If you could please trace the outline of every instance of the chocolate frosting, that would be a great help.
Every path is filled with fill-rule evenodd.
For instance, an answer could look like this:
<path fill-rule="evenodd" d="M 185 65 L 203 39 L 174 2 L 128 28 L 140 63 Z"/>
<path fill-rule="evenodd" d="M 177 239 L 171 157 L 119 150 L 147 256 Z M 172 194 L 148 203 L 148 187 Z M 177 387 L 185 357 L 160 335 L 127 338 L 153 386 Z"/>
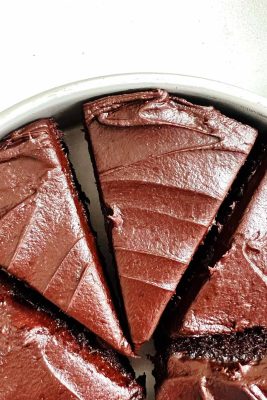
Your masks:
<path fill-rule="evenodd" d="M 194 253 L 213 222 L 214 218 L 236 175 L 246 158 L 257 136 L 256 130 L 224 116 L 213 108 L 194 105 L 185 100 L 169 95 L 166 91 L 158 90 L 119 95 L 108 97 L 88 103 L 84 106 L 86 123 L 88 128 L 100 187 L 106 209 L 111 211 L 108 215 L 113 227 L 112 238 L 125 307 L 133 341 L 138 346 L 150 338 L 165 307 L 175 290 Z"/>
<path fill-rule="evenodd" d="M 67 313 L 76 319 L 116 349 L 128 355 L 132 354 L 130 347 L 122 333 L 103 274 L 96 248 L 94 238 L 88 226 L 84 210 L 74 187 L 69 164 L 60 142 L 61 134 L 57 131 L 54 121 L 46 119 L 31 124 L 13 133 L 0 144 L 0 265 L 11 274 L 26 282 Z"/>
<path fill-rule="evenodd" d="M 156 395 L 157 400 L 228 400 L 262 400 L 267 398 L 267 357 L 260 361 L 253 362 L 249 362 L 245 364 L 237 363 L 218 363 L 207 359 L 197 360 L 186 359 L 182 353 L 174 353 L 169 359 L 167 365 L 167 376 L 159 388 Z"/>
<path fill-rule="evenodd" d="M 23 299 L 4 276 L 3 272 L 0 273 L 0 398 L 4 400 L 35 400 L 39 399 L 54 400 L 117 400 L 144 399 L 143 388 L 135 381 L 131 371 L 127 371 L 113 351 L 101 350 L 93 345 L 83 333 L 75 334 L 69 330 L 66 323 L 58 319 L 58 317 L 35 306 Z"/>
<path fill-rule="evenodd" d="M 215 335 L 180 337 L 176 339 L 159 351 L 154 359 L 155 365 L 154 373 L 156 378 L 156 400 L 162 400 L 200 400 L 243 400 L 247 399 L 260 400 L 266 399 L 267 391 L 267 330 L 256 328 L 242 332 L 225 335 Z"/>
<path fill-rule="evenodd" d="M 225 333 L 242 330 L 248 327 L 259 326 L 267 327 L 267 174 L 265 168 L 265 174 L 251 200 L 233 237 L 230 250 L 216 263 L 215 267 L 210 269 L 210 278 L 203 286 L 184 317 L 179 333 L 172 328 L 171 337 L 181 333 L 185 335 L 192 334 Z"/>

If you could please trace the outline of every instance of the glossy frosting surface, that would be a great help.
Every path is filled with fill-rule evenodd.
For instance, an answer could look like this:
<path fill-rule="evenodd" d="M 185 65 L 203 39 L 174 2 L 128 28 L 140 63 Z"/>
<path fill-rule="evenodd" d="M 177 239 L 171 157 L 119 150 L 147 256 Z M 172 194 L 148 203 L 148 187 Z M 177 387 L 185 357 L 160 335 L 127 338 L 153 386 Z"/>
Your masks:
<path fill-rule="evenodd" d="M 166 91 L 159 90 L 113 96 L 87 103 L 84 107 L 86 120 L 103 198 L 112 226 L 112 238 L 125 307 L 133 341 L 138 346 L 150 338 L 160 317 L 198 246 L 212 224 L 217 211 L 251 148 L 257 135 L 256 130 L 226 117 L 211 107 L 198 106 L 170 95 Z"/>
<path fill-rule="evenodd" d="M 131 350 L 121 330 L 102 271 L 93 236 L 88 225 L 84 210 L 74 186 L 68 161 L 60 141 L 60 134 L 52 120 L 47 119 L 35 122 L 13 133 L 0 144 L 0 265 L 11 274 L 25 281 L 68 314 L 76 319 L 115 348 L 126 354 L 131 354 Z"/>
<path fill-rule="evenodd" d="M 187 359 L 180 353 L 175 353 L 169 358 L 167 367 L 168 375 L 157 392 L 156 400 L 265 400 L 267 397 L 267 356 L 262 360 L 244 364 L 238 363 L 219 363 L 208 360 L 191 360 Z"/>
<path fill-rule="evenodd" d="M 0 400 L 35 400 L 39 399 L 54 400 L 122 400 L 143 399 L 143 390 L 134 379 L 131 372 L 127 372 L 115 355 L 113 351 L 103 351 L 93 346 L 83 333 L 75 334 L 70 331 L 65 322 L 61 321 L 53 315 L 34 305 L 22 298 L 6 278 L 0 271 Z"/>
<path fill-rule="evenodd" d="M 210 269 L 210 278 L 202 288 L 187 312 L 184 318 L 181 329 L 177 332 L 173 331 L 172 336 L 176 334 L 186 334 L 228 333 L 232 331 L 239 331 L 249 327 L 258 326 L 267 327 L 267 174 L 265 169 L 265 174 L 253 196 L 232 239 L 230 250 L 216 263 L 215 267 Z"/>

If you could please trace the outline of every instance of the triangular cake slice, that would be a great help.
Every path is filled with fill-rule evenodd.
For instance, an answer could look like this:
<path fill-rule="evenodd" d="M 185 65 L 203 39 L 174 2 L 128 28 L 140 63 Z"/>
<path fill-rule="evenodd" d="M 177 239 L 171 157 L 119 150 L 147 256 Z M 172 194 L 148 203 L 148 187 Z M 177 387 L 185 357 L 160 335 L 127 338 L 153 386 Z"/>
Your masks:
<path fill-rule="evenodd" d="M 173 294 L 194 253 L 211 226 L 217 212 L 240 168 L 244 163 L 257 135 L 255 130 L 223 115 L 211 107 L 202 107 L 173 96 L 162 90 L 155 90 L 107 97 L 84 105 L 85 117 L 95 162 L 96 173 L 104 203 L 103 208 L 113 225 L 112 238 L 124 303 L 133 342 L 138 346 L 150 338 L 166 305 Z"/>
<path fill-rule="evenodd" d="M 180 329 L 176 331 L 172 328 L 171 336 L 219 333 L 228 333 L 234 331 L 241 331 L 248 327 L 261 326 L 267 328 L 267 175 L 265 162 L 259 172 L 263 176 L 247 207 L 243 216 L 230 242 L 230 248 L 210 270 L 210 277 L 201 289 L 189 308 L 183 319 Z"/>
<path fill-rule="evenodd" d="M 69 163 L 61 142 L 61 134 L 56 128 L 54 121 L 50 119 L 44 119 L 33 123 L 11 134 L 0 143 L 0 266 L 16 277 L 26 282 L 67 313 L 76 319 L 112 346 L 123 353 L 131 354 L 131 348 L 124 337 L 116 315 L 97 252 L 94 238 L 88 225 L 86 215 L 74 185 Z"/>
<path fill-rule="evenodd" d="M 159 352 L 155 358 L 156 400 L 265 400 L 267 396 L 267 330 L 249 330 L 245 332 L 226 335 L 217 335 L 180 338 Z"/>
<path fill-rule="evenodd" d="M 54 400 L 120 400 L 144 399 L 144 389 L 134 378 L 134 374 L 127 360 L 116 355 L 115 351 L 102 349 L 95 344 L 95 339 L 76 327 L 71 328 L 68 320 L 62 318 L 62 314 L 51 310 L 47 304 L 40 303 L 40 299 L 29 293 L 29 288 L 25 289 L 6 276 L 3 271 L 0 272 L 0 400 L 35 400 L 39 399 Z"/>

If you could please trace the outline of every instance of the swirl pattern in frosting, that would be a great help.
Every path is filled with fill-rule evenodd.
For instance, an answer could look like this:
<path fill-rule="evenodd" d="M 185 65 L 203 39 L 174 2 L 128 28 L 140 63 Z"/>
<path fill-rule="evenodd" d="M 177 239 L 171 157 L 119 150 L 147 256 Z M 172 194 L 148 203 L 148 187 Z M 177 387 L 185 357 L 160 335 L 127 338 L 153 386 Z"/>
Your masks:
<path fill-rule="evenodd" d="M 29 290 L 26 291 L 5 276 L 4 272 L 0 270 L 0 400 L 35 400 L 39 399 L 54 400 L 140 400 L 144 398 L 143 389 L 134 378 L 133 372 L 128 365 L 121 362 L 121 357 L 117 356 L 113 350 L 104 350 L 97 346 L 93 338 L 82 331 L 69 328 L 69 324 L 57 313 L 52 312 L 45 304 L 36 301 L 35 297 L 27 297 Z"/>
<path fill-rule="evenodd" d="M 161 315 L 199 245 L 212 225 L 217 212 L 240 168 L 244 163 L 257 135 L 256 130 L 223 115 L 212 107 L 205 107 L 192 104 L 185 100 L 170 95 L 164 90 L 156 90 L 111 96 L 88 103 L 84 106 L 85 116 L 104 208 L 112 226 L 112 239 L 125 308 L 133 341 L 137 347 L 150 338 L 153 333 Z"/>
<path fill-rule="evenodd" d="M 235 334 L 228 335 L 198 336 L 190 338 L 181 338 L 167 348 L 164 352 L 158 353 L 155 364 L 156 366 L 155 373 L 157 385 L 156 390 L 156 400 L 265 400 L 267 396 L 267 349 L 266 345 L 267 331 L 251 331 L 239 335 Z"/>
<path fill-rule="evenodd" d="M 50 119 L 35 122 L 13 133 L 0 143 L 0 265 L 11 274 L 26 282 L 67 313 L 76 319 L 116 349 L 128 355 L 132 354 L 130 346 L 124 337 L 115 312 L 96 249 L 94 238 L 88 225 L 85 213 L 74 186 L 68 161 L 60 141 L 61 134 L 57 131 L 55 123 Z"/>
<path fill-rule="evenodd" d="M 262 176 L 258 185 L 233 236 L 230 241 L 230 248 L 210 270 L 210 276 L 208 280 L 203 286 L 185 315 L 181 326 L 176 330 L 174 325 L 171 329 L 171 336 L 180 335 L 208 334 L 213 333 L 229 333 L 235 331 L 239 331 L 256 326 L 267 327 L 267 185 L 266 160 L 258 171 Z"/>

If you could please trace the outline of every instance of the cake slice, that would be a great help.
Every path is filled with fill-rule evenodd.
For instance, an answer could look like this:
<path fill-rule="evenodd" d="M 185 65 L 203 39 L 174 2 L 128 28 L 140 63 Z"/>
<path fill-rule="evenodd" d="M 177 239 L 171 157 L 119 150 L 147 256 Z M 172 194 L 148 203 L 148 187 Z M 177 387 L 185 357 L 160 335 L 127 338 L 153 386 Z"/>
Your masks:
<path fill-rule="evenodd" d="M 150 338 L 153 333 L 161 315 L 194 254 L 213 222 L 217 212 L 240 168 L 244 163 L 257 135 L 255 130 L 223 115 L 212 107 L 205 107 L 192 104 L 183 99 L 172 96 L 162 90 L 148 91 L 112 96 L 87 103 L 84 107 L 85 119 L 89 134 L 92 152 L 94 156 L 96 174 L 103 203 L 103 209 L 111 224 L 112 230 L 111 234 L 124 303 L 133 342 L 137 347 Z"/>
<path fill-rule="evenodd" d="M 44 119 L 33 123 L 12 133 L 0 143 L 0 266 L 16 277 L 26 282 L 63 310 L 120 352 L 130 355 L 131 349 L 123 334 L 116 315 L 97 252 L 94 238 L 88 224 L 86 215 L 74 185 L 69 163 L 61 142 L 61 134 L 56 128 L 54 121 L 50 119 Z"/>
<path fill-rule="evenodd" d="M 156 400 L 267 400 L 267 330 L 251 330 L 246 332 L 227 335 L 204 336 L 187 338 L 180 338 L 158 354 L 155 360 L 156 394 Z"/>
<path fill-rule="evenodd" d="M 217 333 L 229 333 L 235 331 L 241 331 L 249 327 L 260 326 L 267 329 L 267 178 L 266 159 L 259 172 L 261 176 L 259 185 L 251 198 L 243 216 L 237 227 L 230 241 L 230 248 L 210 270 L 209 278 L 202 287 L 187 311 L 179 328 L 174 323 L 170 330 L 170 336 L 174 337 L 178 335 L 197 335 Z M 224 233 L 224 239 L 222 245 L 226 245 Z"/>
<path fill-rule="evenodd" d="M 69 323 L 60 317 L 60 313 L 55 313 L 41 303 L 26 290 L 5 275 L 3 271 L 0 272 L 0 400 L 35 400 L 39 399 L 52 400 L 136 400 L 144 398 L 144 389 L 134 378 L 134 374 L 127 360 L 117 356 L 113 350 L 105 350 L 97 347 L 94 338 L 82 331 L 69 327 Z"/>

